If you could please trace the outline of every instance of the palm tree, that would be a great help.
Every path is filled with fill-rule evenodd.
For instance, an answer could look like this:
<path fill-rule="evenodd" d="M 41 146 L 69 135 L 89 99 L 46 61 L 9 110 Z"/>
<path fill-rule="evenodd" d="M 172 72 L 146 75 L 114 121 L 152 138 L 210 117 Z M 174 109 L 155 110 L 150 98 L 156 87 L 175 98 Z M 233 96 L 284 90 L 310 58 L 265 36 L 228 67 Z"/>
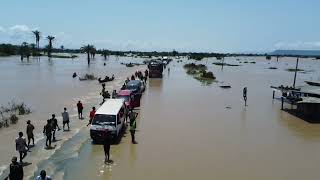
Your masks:
<path fill-rule="evenodd" d="M 96 48 L 92 45 L 89 44 L 81 47 L 81 51 L 87 53 L 87 56 L 88 64 L 90 64 L 90 55 L 95 49 Z"/>
<path fill-rule="evenodd" d="M 38 53 L 39 53 L 40 44 L 39 46 L 40 37 L 41 33 L 37 30 L 31 32 L 35 35 L 36 43 L 36 45 Z"/>
<path fill-rule="evenodd" d="M 52 41 L 56 38 L 52 36 L 47 36 L 48 41 L 49 39 L 48 53 L 48 57 L 51 57 L 52 47 Z"/>

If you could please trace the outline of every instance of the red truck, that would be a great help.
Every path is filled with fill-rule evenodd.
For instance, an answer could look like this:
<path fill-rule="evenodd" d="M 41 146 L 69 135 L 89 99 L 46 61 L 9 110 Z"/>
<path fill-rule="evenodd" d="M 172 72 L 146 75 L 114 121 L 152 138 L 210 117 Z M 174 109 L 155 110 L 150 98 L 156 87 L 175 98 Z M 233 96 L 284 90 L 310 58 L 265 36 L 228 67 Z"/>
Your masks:
<path fill-rule="evenodd" d="M 140 104 L 141 94 L 135 94 L 133 91 L 129 90 L 120 90 L 118 94 L 117 93 L 117 98 L 122 99 L 124 99 L 126 107 L 129 109 L 133 109 L 137 107 L 140 107 Z"/>

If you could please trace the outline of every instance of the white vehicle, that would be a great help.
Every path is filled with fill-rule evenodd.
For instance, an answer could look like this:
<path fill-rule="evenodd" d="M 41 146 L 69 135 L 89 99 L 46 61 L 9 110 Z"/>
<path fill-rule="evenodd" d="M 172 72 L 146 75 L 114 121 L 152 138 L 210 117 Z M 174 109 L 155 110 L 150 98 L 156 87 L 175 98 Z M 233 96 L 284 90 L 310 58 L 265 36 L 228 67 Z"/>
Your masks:
<path fill-rule="evenodd" d="M 126 107 L 125 106 L 124 99 L 108 99 L 96 112 L 91 124 L 90 133 L 90 135 L 93 141 L 100 141 L 103 139 L 105 131 L 109 131 L 113 138 L 117 138 L 119 135 L 125 124 L 125 117 L 124 113 Z"/>

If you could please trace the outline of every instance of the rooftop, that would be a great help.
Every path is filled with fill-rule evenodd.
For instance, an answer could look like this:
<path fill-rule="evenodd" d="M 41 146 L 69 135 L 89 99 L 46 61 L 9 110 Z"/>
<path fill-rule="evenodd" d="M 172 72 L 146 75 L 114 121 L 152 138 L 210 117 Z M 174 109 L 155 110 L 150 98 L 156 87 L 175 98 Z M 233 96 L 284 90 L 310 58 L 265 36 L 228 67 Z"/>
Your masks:
<path fill-rule="evenodd" d="M 123 105 L 124 103 L 124 99 L 107 99 L 106 102 L 104 102 L 102 106 L 97 110 L 96 114 L 104 114 L 113 115 L 117 115 L 119 111 Z"/>

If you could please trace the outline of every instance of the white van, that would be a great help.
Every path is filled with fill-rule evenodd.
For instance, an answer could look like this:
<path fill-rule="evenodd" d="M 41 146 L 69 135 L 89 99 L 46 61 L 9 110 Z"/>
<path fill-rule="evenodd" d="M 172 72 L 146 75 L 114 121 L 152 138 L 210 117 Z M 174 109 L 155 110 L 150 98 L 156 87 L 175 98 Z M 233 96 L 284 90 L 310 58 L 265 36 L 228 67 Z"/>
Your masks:
<path fill-rule="evenodd" d="M 101 141 L 105 132 L 109 131 L 113 138 L 114 138 L 118 137 L 125 124 L 125 117 L 124 113 L 126 107 L 125 106 L 124 99 L 108 99 L 96 112 L 94 117 L 91 123 L 90 134 L 91 137 L 93 141 Z"/>

